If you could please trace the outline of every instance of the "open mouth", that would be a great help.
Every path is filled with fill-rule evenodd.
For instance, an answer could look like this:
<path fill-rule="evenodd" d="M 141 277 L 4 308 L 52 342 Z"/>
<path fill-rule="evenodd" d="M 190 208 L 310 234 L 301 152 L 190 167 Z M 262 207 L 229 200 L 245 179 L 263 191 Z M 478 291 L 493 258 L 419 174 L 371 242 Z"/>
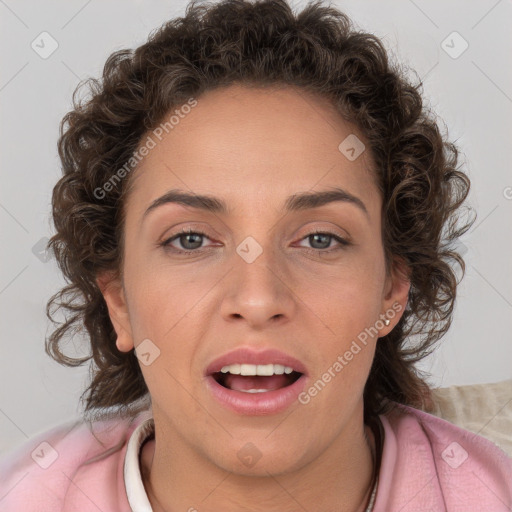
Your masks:
<path fill-rule="evenodd" d="M 251 347 L 240 347 L 219 357 L 208 365 L 205 370 L 206 388 L 213 399 L 222 406 L 238 414 L 246 416 L 277 414 L 296 404 L 298 395 L 305 389 L 309 376 L 307 366 L 298 359 L 279 350 L 269 348 L 258 351 Z"/>
<path fill-rule="evenodd" d="M 298 395 L 302 392 L 306 384 L 307 376 L 305 366 L 299 361 L 278 351 L 270 350 L 256 355 L 247 350 L 242 350 L 223 357 L 209 365 L 206 371 L 207 379 L 207 387 L 215 400 L 225 407 L 238 414 L 247 415 L 266 415 L 279 413 L 296 403 Z M 269 363 L 269 359 L 274 361 Z"/>
<path fill-rule="evenodd" d="M 245 375 L 230 373 L 229 371 L 223 372 L 221 371 L 211 374 L 215 381 L 223 387 L 233 391 L 237 391 L 249 393 L 262 393 L 281 389 L 290 386 L 298 380 L 303 374 L 293 369 L 290 373 L 277 373 L 269 375 Z"/>

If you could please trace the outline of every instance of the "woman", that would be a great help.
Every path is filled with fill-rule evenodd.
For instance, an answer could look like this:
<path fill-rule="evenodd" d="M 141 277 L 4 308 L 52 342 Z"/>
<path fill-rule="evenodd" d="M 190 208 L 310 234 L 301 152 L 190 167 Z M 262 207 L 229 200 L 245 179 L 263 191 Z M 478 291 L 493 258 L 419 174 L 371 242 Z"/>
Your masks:
<path fill-rule="evenodd" d="M 185 17 L 168 22 L 137 50 L 120 50 L 108 58 L 101 83 L 93 82 L 91 99 L 65 115 L 58 147 L 64 174 L 53 190 L 53 215 L 56 231 L 50 243 L 69 285 L 48 302 L 49 318 L 61 307 L 73 314 L 48 338 L 47 353 L 65 365 L 77 365 L 91 358 L 70 360 L 60 349 L 66 335 L 83 326 L 88 333 L 94 364 L 82 422 L 63 425 L 31 440 L 0 463 L 1 510 L 272 511 L 509 510 L 512 503 L 512 461 L 490 441 L 431 415 L 430 387 L 415 367 L 449 328 L 458 284 L 452 263 L 465 264 L 452 245 L 471 225 L 457 222 L 470 185 L 467 176 L 457 168 L 458 149 L 443 137 L 414 86 L 390 64 L 382 44 L 375 36 L 354 31 L 346 15 L 316 2 L 295 15 L 284 0 L 262 2 L 226 1 L 210 5 L 190 4 Z"/>

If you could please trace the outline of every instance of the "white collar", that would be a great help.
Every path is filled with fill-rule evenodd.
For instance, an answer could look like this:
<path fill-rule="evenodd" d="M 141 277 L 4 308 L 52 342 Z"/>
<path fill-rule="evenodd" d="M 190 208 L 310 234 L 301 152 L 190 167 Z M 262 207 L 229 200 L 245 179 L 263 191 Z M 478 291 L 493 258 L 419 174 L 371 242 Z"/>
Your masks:
<path fill-rule="evenodd" d="M 126 492 L 129 504 L 133 512 L 152 512 L 152 508 L 143 484 L 140 469 L 139 457 L 142 444 L 150 435 L 154 433 L 154 421 L 152 417 L 142 422 L 133 432 L 129 440 L 125 456 L 124 467 L 124 479 Z"/>

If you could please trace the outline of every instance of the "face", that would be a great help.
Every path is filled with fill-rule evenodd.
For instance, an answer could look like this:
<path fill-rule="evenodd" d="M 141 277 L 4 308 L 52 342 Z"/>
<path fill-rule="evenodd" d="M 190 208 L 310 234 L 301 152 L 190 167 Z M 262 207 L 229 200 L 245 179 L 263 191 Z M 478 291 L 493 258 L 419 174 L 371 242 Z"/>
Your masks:
<path fill-rule="evenodd" d="M 405 305 L 409 284 L 399 277 L 396 266 L 387 276 L 381 234 L 381 202 L 368 149 L 355 159 L 338 147 L 348 136 L 365 141 L 356 128 L 344 122 L 327 101 L 289 87 L 262 90 L 233 85 L 197 97 L 197 105 L 158 141 L 138 167 L 126 207 L 123 282 L 101 284 L 118 337 L 117 347 L 124 352 L 136 348 L 151 397 L 157 431 L 176 446 L 186 446 L 200 458 L 226 470 L 251 475 L 292 471 L 316 460 L 331 446 L 341 446 L 362 427 L 363 393 L 378 338 L 393 330 Z M 212 375 L 207 371 L 218 358 L 240 348 L 247 350 L 220 362 L 213 369 L 240 363 L 279 364 L 292 367 L 295 373 L 272 376 Z M 147 209 L 170 190 L 213 197 L 225 203 L 225 208 L 212 211 L 174 202 L 163 202 Z M 287 210 L 294 195 L 343 190 L 346 198 L 315 205 L 303 201 Z M 259 457 L 258 465 L 248 465 L 244 455 Z M 381 315 L 391 312 L 389 326 L 384 326 Z M 258 358 L 266 349 L 274 351 Z M 279 365 L 270 368 L 279 374 Z"/>

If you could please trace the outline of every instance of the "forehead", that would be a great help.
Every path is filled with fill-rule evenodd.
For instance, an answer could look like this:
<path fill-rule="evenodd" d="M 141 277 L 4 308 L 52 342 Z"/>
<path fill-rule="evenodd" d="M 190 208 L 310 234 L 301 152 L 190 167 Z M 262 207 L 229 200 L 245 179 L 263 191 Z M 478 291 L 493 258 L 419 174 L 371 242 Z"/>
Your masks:
<path fill-rule="evenodd" d="M 346 148 L 356 142 L 358 152 L 365 143 L 364 138 L 355 126 L 346 122 L 327 99 L 291 86 L 260 88 L 231 85 L 205 93 L 196 99 L 197 104 L 183 113 L 177 107 L 165 117 L 158 131 L 150 131 L 141 139 L 146 142 L 149 136 L 155 144 L 134 171 L 131 202 L 140 215 L 154 199 L 168 190 L 176 188 L 224 198 L 236 211 L 249 201 L 273 201 L 295 193 L 340 186 L 371 203 L 379 202 L 370 152 L 365 150 L 355 159 L 347 158 Z M 174 112 L 174 124 L 164 124 Z"/>

